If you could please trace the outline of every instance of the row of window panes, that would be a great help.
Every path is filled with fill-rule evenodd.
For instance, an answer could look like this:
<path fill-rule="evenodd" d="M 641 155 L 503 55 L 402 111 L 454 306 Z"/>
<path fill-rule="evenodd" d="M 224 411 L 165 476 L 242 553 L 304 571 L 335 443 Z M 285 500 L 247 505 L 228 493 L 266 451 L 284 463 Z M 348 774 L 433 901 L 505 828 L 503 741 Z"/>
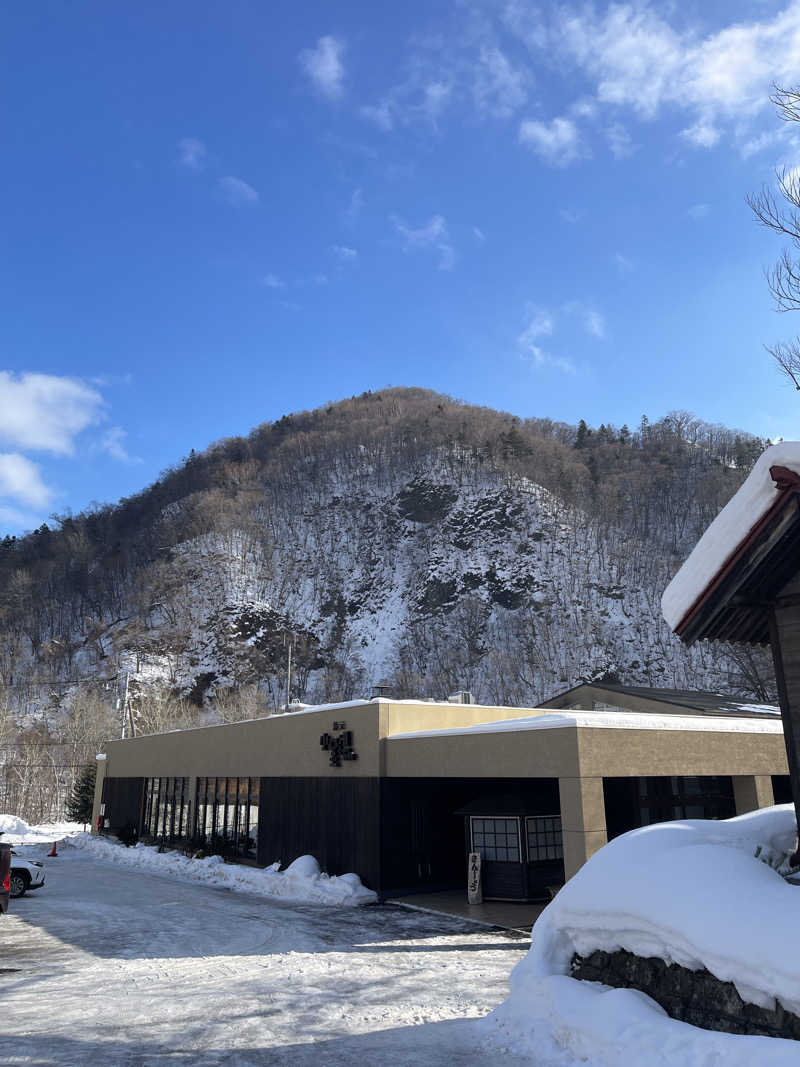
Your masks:
<path fill-rule="evenodd" d="M 260 779 L 256 777 L 233 777 L 205 778 L 197 778 L 197 806 L 196 829 L 197 835 L 209 848 L 219 848 L 223 853 L 256 859 L 257 840 Z"/>
<path fill-rule="evenodd" d="M 145 806 L 143 822 L 143 834 L 148 837 L 172 842 L 187 836 L 189 808 L 188 801 L 188 782 L 187 778 L 168 777 L 146 778 L 145 787 Z"/>
<path fill-rule="evenodd" d="M 479 852 L 484 860 L 510 862 L 520 862 L 518 819 L 488 818 L 474 818 L 472 822 L 472 850 Z"/>
<path fill-rule="evenodd" d="M 534 861 L 563 858 L 563 846 L 562 825 L 560 816 L 549 816 L 547 817 L 530 817 L 526 819 L 526 827 L 528 854 L 528 861 Z"/>
<path fill-rule="evenodd" d="M 518 819 L 507 819 L 473 818 L 471 822 L 472 850 L 480 853 L 484 860 L 507 862 L 520 862 Z M 526 831 L 529 861 L 535 861 L 563 858 L 563 842 L 561 816 L 531 817 L 526 819 Z"/>

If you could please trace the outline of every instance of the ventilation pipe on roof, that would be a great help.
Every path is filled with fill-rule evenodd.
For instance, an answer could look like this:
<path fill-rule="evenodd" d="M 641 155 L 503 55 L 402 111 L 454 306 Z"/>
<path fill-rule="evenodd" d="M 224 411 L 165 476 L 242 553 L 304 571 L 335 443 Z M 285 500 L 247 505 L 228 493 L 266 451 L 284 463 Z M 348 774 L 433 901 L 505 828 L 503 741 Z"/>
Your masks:
<path fill-rule="evenodd" d="M 472 692 L 463 690 L 455 692 L 447 696 L 447 702 L 453 704 L 475 704 L 476 702 Z"/>

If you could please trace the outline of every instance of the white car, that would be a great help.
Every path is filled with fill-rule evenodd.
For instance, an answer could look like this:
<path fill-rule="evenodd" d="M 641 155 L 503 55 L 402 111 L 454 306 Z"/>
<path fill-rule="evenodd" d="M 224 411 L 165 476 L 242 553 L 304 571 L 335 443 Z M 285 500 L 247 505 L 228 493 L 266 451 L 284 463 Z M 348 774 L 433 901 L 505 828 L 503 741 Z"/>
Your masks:
<path fill-rule="evenodd" d="M 14 898 L 21 897 L 27 890 L 37 889 L 44 885 L 45 879 L 44 865 L 41 861 L 30 860 L 19 855 L 12 849 L 11 858 L 10 883 L 10 896 Z"/>

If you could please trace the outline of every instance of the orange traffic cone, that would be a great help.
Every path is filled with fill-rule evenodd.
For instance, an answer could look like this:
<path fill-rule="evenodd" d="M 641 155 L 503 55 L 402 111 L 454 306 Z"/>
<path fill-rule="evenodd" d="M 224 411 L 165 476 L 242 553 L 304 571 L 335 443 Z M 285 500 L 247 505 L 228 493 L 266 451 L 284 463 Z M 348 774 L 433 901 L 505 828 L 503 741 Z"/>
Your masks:
<path fill-rule="evenodd" d="M 48 855 L 50 858 L 58 856 L 57 849 L 57 844 L 54 840 L 50 853 Z"/>

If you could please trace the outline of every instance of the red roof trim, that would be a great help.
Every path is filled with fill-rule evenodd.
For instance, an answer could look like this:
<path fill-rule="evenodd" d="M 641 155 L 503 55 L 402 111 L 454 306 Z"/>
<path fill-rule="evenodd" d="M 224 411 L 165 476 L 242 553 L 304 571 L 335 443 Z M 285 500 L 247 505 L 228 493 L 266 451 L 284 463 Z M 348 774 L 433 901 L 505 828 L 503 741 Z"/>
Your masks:
<path fill-rule="evenodd" d="M 800 488 L 800 474 L 793 470 L 784 466 L 773 465 L 770 469 L 770 476 L 779 490 L 783 490 L 793 488 Z"/>
<path fill-rule="evenodd" d="M 800 491 L 800 475 L 786 468 L 774 466 L 770 468 L 770 474 L 780 492 L 775 501 L 750 530 L 746 536 L 721 567 L 714 578 L 710 581 L 686 612 L 674 630 L 679 637 L 708 598 L 722 583 L 776 513 L 782 509 L 787 499 Z M 791 477 L 784 479 L 784 472 Z"/>

